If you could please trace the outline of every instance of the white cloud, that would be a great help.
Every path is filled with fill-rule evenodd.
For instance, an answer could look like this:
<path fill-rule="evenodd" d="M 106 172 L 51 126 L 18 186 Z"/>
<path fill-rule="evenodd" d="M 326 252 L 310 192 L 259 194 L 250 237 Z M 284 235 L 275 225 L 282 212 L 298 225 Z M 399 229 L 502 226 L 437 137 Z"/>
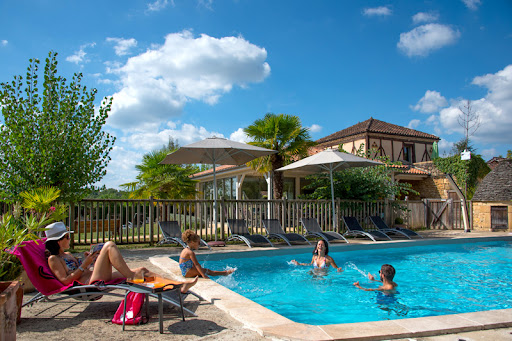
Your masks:
<path fill-rule="evenodd" d="M 416 129 L 421 123 L 421 121 L 417 119 L 414 119 L 410 121 L 407 127 L 411 129 Z"/>
<path fill-rule="evenodd" d="M 133 38 L 128 39 L 120 38 L 107 37 L 106 40 L 108 42 L 114 43 L 114 48 L 116 55 L 121 56 L 129 54 L 129 50 L 134 47 L 137 46 L 137 41 Z"/>
<path fill-rule="evenodd" d="M 109 188 L 117 188 L 121 184 L 135 181 L 136 177 L 138 173 L 135 168 L 135 165 L 140 163 L 143 153 L 122 147 L 117 143 L 116 143 L 109 155 L 111 159 L 108 166 L 106 176 L 102 179 L 98 185 L 105 185 Z"/>
<path fill-rule="evenodd" d="M 489 149 L 483 149 L 481 153 L 483 159 L 485 160 L 489 160 L 493 158 L 494 157 L 499 155 L 499 153 L 495 148 L 491 148 Z M 501 155 L 504 156 L 506 155 Z"/>
<path fill-rule="evenodd" d="M 0 40 L 0 46 L 7 46 L 8 45 L 8 41 L 6 40 Z"/>
<path fill-rule="evenodd" d="M 431 23 L 417 27 L 408 32 L 400 34 L 400 40 L 397 44 L 398 48 L 410 57 L 413 56 L 426 56 L 431 52 L 453 43 L 458 39 L 460 35 L 459 31 L 453 29 L 445 25 Z"/>
<path fill-rule="evenodd" d="M 510 132 L 512 131 L 512 64 L 494 74 L 489 74 L 475 77 L 471 83 L 488 89 L 486 97 L 471 101 L 472 111 L 478 115 L 480 120 L 480 126 L 470 139 L 482 143 L 489 144 L 494 143 L 511 145 L 512 141 Z M 445 133 L 451 133 L 456 132 L 464 135 L 464 131 L 457 119 L 461 113 L 459 107 L 463 108 L 468 99 L 451 100 L 451 106 L 441 111 L 439 117 Z"/>
<path fill-rule="evenodd" d="M 451 151 L 454 145 L 454 142 L 451 142 L 444 139 L 441 139 L 438 144 L 439 156 L 446 156 L 451 154 Z"/>
<path fill-rule="evenodd" d="M 319 132 L 323 129 L 322 126 L 321 126 L 317 124 L 313 124 L 310 128 L 309 126 L 310 132 L 315 133 Z"/>
<path fill-rule="evenodd" d="M 481 0 L 462 0 L 462 1 L 466 6 L 468 9 L 473 10 L 473 11 L 478 9 L 478 7 L 481 3 Z"/>
<path fill-rule="evenodd" d="M 238 128 L 237 130 L 230 135 L 229 139 L 235 141 L 239 142 L 246 143 L 250 141 L 249 137 L 247 136 L 243 130 L 243 128 Z"/>
<path fill-rule="evenodd" d="M 427 90 L 425 94 L 418 102 L 415 106 L 410 106 L 413 110 L 422 112 L 423 113 L 431 113 L 438 112 L 442 107 L 446 107 L 448 104 L 447 100 L 437 91 L 433 91 Z"/>
<path fill-rule="evenodd" d="M 90 43 L 86 44 L 80 46 L 79 50 L 74 53 L 73 55 L 66 57 L 66 61 L 71 62 L 77 64 L 83 63 L 88 61 L 86 58 L 87 53 L 85 51 L 86 48 L 91 48 L 93 47 L 97 44 L 93 42 L 94 43 Z"/>
<path fill-rule="evenodd" d="M 388 16 L 392 14 L 392 12 L 390 8 L 386 6 L 379 6 L 381 7 L 369 8 L 365 8 L 363 11 L 363 15 L 371 17 L 372 16 Z"/>
<path fill-rule="evenodd" d="M 187 102 L 195 100 L 214 105 L 222 95 L 229 92 L 235 86 L 245 87 L 248 83 L 261 82 L 270 74 L 270 67 L 266 61 L 267 53 L 265 49 L 252 44 L 241 37 L 232 37 L 214 38 L 204 34 L 196 38 L 189 30 L 178 33 L 168 34 L 163 45 L 150 49 L 139 55 L 129 58 L 125 65 L 116 68 L 111 66 L 106 71 L 120 76 L 121 89 L 113 95 L 114 101 L 108 124 L 117 128 L 138 130 L 150 128 L 179 116 Z"/>
<path fill-rule="evenodd" d="M 414 24 L 417 24 L 425 22 L 433 22 L 438 20 L 439 16 L 439 14 L 434 12 L 420 12 L 416 14 L 412 17 L 412 19 Z"/>
<path fill-rule="evenodd" d="M 174 5 L 174 1 L 172 0 L 171 1 L 167 0 L 157 0 L 151 3 L 148 3 L 147 7 L 147 11 L 150 12 L 154 12 L 159 11 L 165 9 L 170 3 L 173 7 Z"/>

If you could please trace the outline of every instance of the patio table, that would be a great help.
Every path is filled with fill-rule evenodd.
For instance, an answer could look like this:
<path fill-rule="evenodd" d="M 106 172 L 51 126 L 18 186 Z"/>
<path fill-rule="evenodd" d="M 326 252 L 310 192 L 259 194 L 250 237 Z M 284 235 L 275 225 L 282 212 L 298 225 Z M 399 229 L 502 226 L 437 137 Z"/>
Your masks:
<path fill-rule="evenodd" d="M 146 315 L 149 320 L 149 295 L 155 296 L 156 295 L 158 299 L 159 323 L 159 332 L 163 334 L 163 303 L 162 294 L 169 291 L 178 290 L 181 288 L 182 284 L 174 281 L 159 277 L 145 277 L 144 283 L 136 283 L 130 280 L 127 280 L 127 291 L 125 297 L 123 311 L 123 332 L 125 329 L 126 303 L 127 297 L 129 292 L 132 292 L 145 294 Z M 182 319 L 185 321 L 183 302 L 181 292 L 178 292 L 179 301 L 181 310 Z"/>

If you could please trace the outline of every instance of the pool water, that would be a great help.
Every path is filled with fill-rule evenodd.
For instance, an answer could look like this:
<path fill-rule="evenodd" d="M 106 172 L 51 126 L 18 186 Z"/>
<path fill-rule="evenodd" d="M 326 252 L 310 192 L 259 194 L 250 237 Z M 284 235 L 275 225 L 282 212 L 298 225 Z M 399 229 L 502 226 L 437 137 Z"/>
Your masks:
<path fill-rule="evenodd" d="M 311 249 L 299 254 L 245 258 L 228 258 L 234 254 L 227 254 L 225 259 L 212 261 L 207 257 L 202 263 L 203 267 L 216 270 L 237 268 L 234 274 L 224 277 L 211 277 L 218 283 L 296 322 L 317 325 L 348 323 L 420 317 L 512 308 L 512 242 L 506 241 L 461 244 L 429 245 L 374 250 L 336 251 L 334 247 L 330 254 L 344 272 L 339 273 L 331 268 L 327 272 L 315 271 L 311 267 L 295 266 L 290 262 L 291 258 L 304 263 L 311 261 Z M 392 264 L 397 272 L 394 280 L 398 285 L 396 294 L 386 295 L 379 292 L 367 292 L 352 286 L 358 280 L 362 286 L 374 288 L 380 283 L 368 281 L 366 274 L 370 272 L 378 278 L 378 271 L 384 263 Z"/>

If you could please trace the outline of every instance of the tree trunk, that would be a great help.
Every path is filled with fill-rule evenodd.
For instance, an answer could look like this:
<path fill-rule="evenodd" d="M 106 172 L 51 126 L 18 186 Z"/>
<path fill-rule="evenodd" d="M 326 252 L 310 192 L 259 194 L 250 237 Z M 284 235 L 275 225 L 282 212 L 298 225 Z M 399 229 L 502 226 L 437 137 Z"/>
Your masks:
<path fill-rule="evenodd" d="M 284 166 L 284 162 L 283 158 L 279 155 L 274 153 L 271 157 L 273 176 L 274 199 L 278 200 L 282 199 L 283 194 L 284 182 L 284 177 L 283 172 L 275 172 L 275 169 L 278 169 Z"/>

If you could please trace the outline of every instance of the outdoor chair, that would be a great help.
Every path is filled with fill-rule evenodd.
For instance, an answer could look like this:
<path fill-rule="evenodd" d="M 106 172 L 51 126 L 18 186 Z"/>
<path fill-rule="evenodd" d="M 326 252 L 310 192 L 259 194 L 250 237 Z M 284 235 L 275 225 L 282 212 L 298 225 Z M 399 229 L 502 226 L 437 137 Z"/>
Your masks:
<path fill-rule="evenodd" d="M 26 241 L 14 248 L 11 252 L 19 259 L 31 282 L 38 291 L 36 295 L 22 305 L 24 306 L 32 304 L 42 301 L 56 302 L 70 298 L 82 301 L 95 301 L 106 295 L 118 297 L 124 299 L 129 287 L 126 283 L 125 279 L 118 279 L 107 282 L 100 281 L 88 285 L 75 281 L 71 284 L 67 285 L 62 284 L 53 274 L 48 264 L 45 254 L 45 238 L 37 241 Z M 197 316 L 195 313 L 184 307 L 180 302 L 170 298 L 168 295 L 162 295 L 162 299 L 166 302 L 181 309 L 192 316 Z M 157 294 L 149 294 L 151 297 L 158 298 Z M 122 293 L 116 292 L 117 291 L 122 291 Z"/>
<path fill-rule="evenodd" d="M 249 248 L 258 244 L 269 244 L 272 248 L 273 245 L 268 238 L 260 234 L 250 234 L 245 219 L 227 219 L 228 227 L 230 234 L 228 241 L 233 240 L 239 240 L 244 241 Z"/>
<path fill-rule="evenodd" d="M 262 221 L 265 228 L 267 232 L 267 238 L 274 238 L 281 239 L 285 242 L 291 247 L 291 242 L 306 242 L 310 245 L 312 244 L 303 236 L 299 234 L 295 233 L 286 233 L 283 229 L 278 219 L 263 219 Z"/>
<path fill-rule="evenodd" d="M 305 236 L 315 236 L 321 238 L 328 243 L 332 241 L 345 241 L 346 243 L 350 243 L 345 237 L 338 233 L 333 231 L 323 231 L 315 218 L 300 218 L 300 222 L 307 232 L 306 232 Z"/>
<path fill-rule="evenodd" d="M 372 241 L 376 241 L 376 239 L 387 240 L 392 240 L 387 234 L 381 231 L 371 231 L 363 229 L 358 221 L 355 217 L 344 216 L 343 219 L 345 226 L 347 230 L 344 234 L 346 236 L 361 236 L 370 238 Z"/>
<path fill-rule="evenodd" d="M 384 221 L 380 216 L 370 216 L 369 218 L 376 228 L 385 233 L 395 235 L 401 235 L 407 237 L 409 240 L 412 237 L 424 238 L 423 237 L 414 231 L 409 229 L 403 228 L 390 228 Z"/>
<path fill-rule="evenodd" d="M 177 221 L 159 221 L 158 224 L 160 229 L 162 233 L 163 239 L 158 242 L 158 244 L 175 243 L 180 245 L 185 248 L 187 245 L 182 239 L 182 231 L 180 226 Z M 211 250 L 211 247 L 202 239 L 200 239 L 200 244 L 207 247 Z"/>

